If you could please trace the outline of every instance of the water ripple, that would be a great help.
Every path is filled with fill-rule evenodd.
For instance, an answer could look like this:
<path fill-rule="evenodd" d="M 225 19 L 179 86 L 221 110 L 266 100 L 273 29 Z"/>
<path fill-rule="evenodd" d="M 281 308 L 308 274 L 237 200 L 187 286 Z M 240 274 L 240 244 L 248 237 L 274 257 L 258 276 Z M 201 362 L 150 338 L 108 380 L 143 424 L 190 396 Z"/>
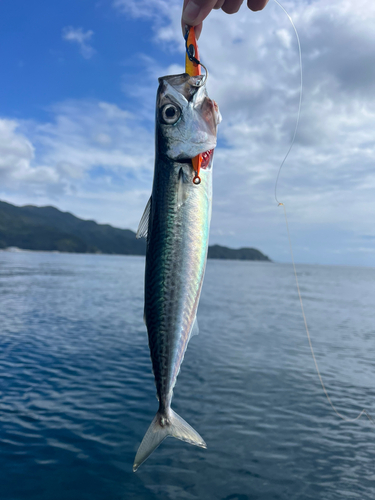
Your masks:
<path fill-rule="evenodd" d="M 374 430 L 366 419 L 354 424 L 338 420 L 327 403 L 316 375 L 305 334 L 290 266 L 264 263 L 209 261 L 199 311 L 200 335 L 190 342 L 175 391 L 174 409 L 201 433 L 208 445 L 207 451 L 168 439 L 135 475 L 131 470 L 135 451 L 157 408 L 143 317 L 143 257 L 0 252 L 0 463 L 2 500 L 130 499 L 309 500 L 374 499 Z M 316 354 L 326 385 L 339 411 L 354 417 L 364 406 L 375 415 L 374 363 L 375 269 L 366 269 L 300 266 L 301 287 Z"/>

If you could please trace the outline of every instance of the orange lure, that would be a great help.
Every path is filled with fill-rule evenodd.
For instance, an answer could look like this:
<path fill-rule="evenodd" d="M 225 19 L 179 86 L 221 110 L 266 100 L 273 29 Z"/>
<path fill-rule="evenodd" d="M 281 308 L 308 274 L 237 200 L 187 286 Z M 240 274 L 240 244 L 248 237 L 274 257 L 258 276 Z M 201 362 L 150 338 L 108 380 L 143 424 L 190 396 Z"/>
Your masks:
<path fill-rule="evenodd" d="M 187 41 L 187 47 L 190 53 L 199 61 L 199 55 L 196 37 L 194 27 L 190 27 L 188 36 Z M 190 60 L 186 53 L 185 60 L 185 72 L 191 76 L 196 76 L 201 74 L 201 69 L 200 65 Z M 195 176 L 193 179 L 193 183 L 198 185 L 201 181 L 199 175 L 203 158 L 202 154 L 198 154 L 197 156 L 192 159 L 192 164 L 195 172 Z M 193 51 L 192 46 L 194 49 Z"/>

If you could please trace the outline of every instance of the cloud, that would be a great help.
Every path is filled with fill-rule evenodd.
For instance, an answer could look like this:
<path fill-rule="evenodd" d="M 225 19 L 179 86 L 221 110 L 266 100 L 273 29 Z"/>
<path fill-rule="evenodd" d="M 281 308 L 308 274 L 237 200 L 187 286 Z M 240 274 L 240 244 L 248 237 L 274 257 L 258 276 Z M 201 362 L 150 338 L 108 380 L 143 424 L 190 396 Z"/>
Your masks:
<path fill-rule="evenodd" d="M 0 183 L 2 189 L 7 188 L 14 190 L 22 189 L 26 185 L 31 189 L 40 191 L 47 184 L 55 186 L 59 182 L 59 177 L 53 169 L 47 166 L 41 165 L 34 168 L 32 166 L 35 155 L 35 150 L 32 144 L 28 138 L 17 130 L 20 125 L 14 120 L 0 119 Z"/>
<path fill-rule="evenodd" d="M 81 55 L 86 59 L 90 59 L 94 55 L 96 51 L 89 43 L 94 33 L 91 29 L 85 32 L 84 32 L 82 28 L 74 28 L 71 26 L 67 27 L 63 28 L 62 34 L 62 38 L 67 41 L 78 44 L 79 46 Z"/>
<path fill-rule="evenodd" d="M 368 224 L 375 216 L 373 192 L 375 185 L 374 156 L 375 105 L 373 98 L 375 67 L 373 60 L 375 4 L 369 0 L 359 0 L 355 5 L 349 0 L 316 1 L 285 1 L 285 7 L 294 20 L 301 38 L 304 75 L 302 115 L 295 145 L 281 173 L 277 197 L 289 205 L 289 212 L 295 232 L 297 247 L 309 246 L 319 256 L 337 253 L 368 231 Z M 277 5 L 271 2 L 264 11 L 254 14 L 243 6 L 238 14 L 229 17 L 220 11 L 213 11 L 205 21 L 199 44 L 201 59 L 209 68 L 208 88 L 210 96 L 218 102 L 223 118 L 219 133 L 219 147 L 215 153 L 214 178 L 214 204 L 211 241 L 238 246 L 246 245 L 250 241 L 271 255 L 277 255 L 282 228 L 274 196 L 274 185 L 280 163 L 289 146 L 294 129 L 299 99 L 299 72 L 297 42 L 289 20 Z M 144 2 L 118 0 L 114 3 L 124 13 L 135 17 L 154 18 L 154 36 L 168 52 L 183 60 L 183 42 L 180 29 L 181 1 L 147 0 L 147 13 Z M 304 259 L 297 249 L 297 258 Z"/>
<path fill-rule="evenodd" d="M 136 18 L 144 18 L 157 17 L 158 19 L 162 18 L 168 20 L 170 17 L 170 8 L 175 9 L 178 5 L 180 8 L 180 2 L 173 0 L 171 1 L 165 0 L 113 0 L 113 6 L 120 11 Z"/>

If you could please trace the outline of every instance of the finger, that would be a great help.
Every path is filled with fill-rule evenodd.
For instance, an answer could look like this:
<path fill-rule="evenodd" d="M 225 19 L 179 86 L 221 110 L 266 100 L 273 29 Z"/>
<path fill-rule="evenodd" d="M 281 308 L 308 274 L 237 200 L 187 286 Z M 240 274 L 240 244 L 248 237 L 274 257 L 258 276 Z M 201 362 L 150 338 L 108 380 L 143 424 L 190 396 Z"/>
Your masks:
<path fill-rule="evenodd" d="M 219 9 L 220 9 L 225 2 L 225 0 L 217 0 L 217 1 L 214 7 L 213 8 L 218 10 Z"/>
<path fill-rule="evenodd" d="M 222 7 L 222 9 L 225 13 L 229 14 L 233 14 L 237 12 L 240 8 L 243 2 L 243 0 L 225 0 L 225 2 Z"/>
<path fill-rule="evenodd" d="M 186 23 L 184 21 L 182 16 L 181 18 L 181 23 L 182 33 L 184 37 L 185 35 Z M 183 5 L 182 13 L 183 12 L 184 12 L 185 7 L 188 2 L 188 0 L 184 0 Z"/>
<path fill-rule="evenodd" d="M 194 27 L 196 39 L 198 40 L 200 36 L 202 29 L 202 22 L 199 23 L 199 24 Z M 183 36 L 185 36 L 185 32 L 186 26 L 187 24 L 183 18 L 181 20 L 181 24 L 182 32 Z M 190 0 L 184 0 L 183 7 L 183 13 L 184 11 L 185 7 L 189 1 Z M 223 0 L 224 3 L 225 0 Z"/>
<path fill-rule="evenodd" d="M 198 40 L 200 36 L 202 29 L 202 24 L 204 23 L 200 23 L 194 27 L 196 39 Z M 185 38 L 185 35 L 186 23 L 182 20 L 181 19 L 181 23 L 182 33 Z"/>
<path fill-rule="evenodd" d="M 203 23 L 202 23 L 198 24 L 198 25 L 194 27 L 196 39 L 198 40 L 200 36 L 202 29 L 202 27 Z"/>
<path fill-rule="evenodd" d="M 253 11 L 258 11 L 264 9 L 268 2 L 268 0 L 247 0 L 247 2 L 248 8 L 252 10 Z"/>
<path fill-rule="evenodd" d="M 182 24 L 185 25 L 196 26 L 200 24 L 204 20 L 214 7 L 218 0 L 188 0 L 184 4 L 182 16 Z"/>

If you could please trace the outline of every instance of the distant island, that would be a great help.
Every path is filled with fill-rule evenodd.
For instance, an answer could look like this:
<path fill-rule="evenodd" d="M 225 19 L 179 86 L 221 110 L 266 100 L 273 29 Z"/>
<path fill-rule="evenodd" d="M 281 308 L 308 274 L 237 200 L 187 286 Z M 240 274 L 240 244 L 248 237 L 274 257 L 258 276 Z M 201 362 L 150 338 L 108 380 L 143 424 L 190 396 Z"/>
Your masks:
<path fill-rule="evenodd" d="M 145 239 L 136 240 L 134 232 L 128 229 L 119 229 L 107 224 L 99 224 L 92 220 L 82 220 L 68 212 L 63 212 L 52 206 L 40 207 L 29 205 L 21 207 L 0 201 L 0 249 L 15 247 L 26 250 L 53 251 L 81 253 L 95 253 L 129 255 L 145 255 L 146 247 Z M 208 248 L 208 259 L 218 259 L 271 261 L 268 257 L 258 250 L 250 248 L 233 249 L 217 245 L 213 245 Z"/>
<path fill-rule="evenodd" d="M 218 245 L 213 245 L 208 247 L 208 258 L 211 259 L 241 260 L 245 260 L 266 261 L 271 262 L 268 256 L 265 255 L 257 249 L 244 247 L 239 249 L 233 249 L 226 247 Z"/>

